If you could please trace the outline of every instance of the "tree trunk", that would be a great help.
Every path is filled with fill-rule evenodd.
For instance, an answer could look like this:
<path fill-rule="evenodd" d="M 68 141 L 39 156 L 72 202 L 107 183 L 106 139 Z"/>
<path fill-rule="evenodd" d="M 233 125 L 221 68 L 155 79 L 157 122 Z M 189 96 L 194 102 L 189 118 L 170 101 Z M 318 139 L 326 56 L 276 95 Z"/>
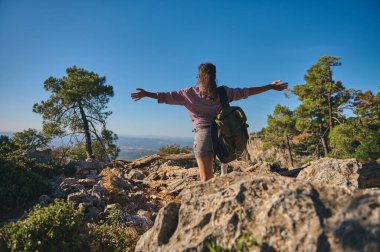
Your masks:
<path fill-rule="evenodd" d="M 329 133 L 330 131 L 330 134 L 333 129 L 334 125 L 333 121 L 332 105 L 332 100 L 331 102 L 333 90 L 332 79 L 332 72 L 330 67 L 329 69 L 329 88 L 328 99 L 328 103 L 329 121 Z"/>
<path fill-rule="evenodd" d="M 80 105 L 79 104 L 79 108 L 83 123 L 83 127 L 85 134 L 86 150 L 87 158 L 94 158 L 92 147 L 91 137 L 89 129 L 89 123 L 84 110 L 82 106 Z"/>
<path fill-rule="evenodd" d="M 322 135 L 320 135 L 320 139 L 323 147 L 324 152 L 324 156 L 328 156 L 327 155 L 329 151 L 328 152 L 328 147 L 327 142 L 324 136 Z"/>
<path fill-rule="evenodd" d="M 286 135 L 286 143 L 288 152 L 290 159 L 292 169 L 294 167 L 294 163 L 292 155 L 291 147 L 289 141 L 289 137 L 290 136 Z"/>

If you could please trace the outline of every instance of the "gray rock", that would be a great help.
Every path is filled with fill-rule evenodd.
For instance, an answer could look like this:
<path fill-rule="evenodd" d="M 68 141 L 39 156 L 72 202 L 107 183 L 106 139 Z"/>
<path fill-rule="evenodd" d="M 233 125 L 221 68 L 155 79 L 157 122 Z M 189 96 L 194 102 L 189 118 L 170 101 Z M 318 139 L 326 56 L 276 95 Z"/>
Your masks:
<path fill-rule="evenodd" d="M 116 210 L 121 210 L 122 208 L 120 204 L 119 203 L 116 203 L 112 204 L 108 204 L 105 208 L 104 213 L 108 213 Z"/>
<path fill-rule="evenodd" d="M 337 243 L 332 243 L 332 251 L 369 251 L 380 251 L 380 190 L 364 193 L 360 193 L 354 197 L 352 201 L 339 211 L 330 221 L 333 228 L 329 238 L 337 240 Z"/>
<path fill-rule="evenodd" d="M 128 178 L 126 179 L 135 180 L 142 180 L 147 176 L 141 172 L 140 172 L 136 170 L 131 170 L 126 177 Z"/>
<path fill-rule="evenodd" d="M 91 178 L 86 178 L 84 179 L 79 179 L 77 182 L 82 185 L 86 188 L 91 188 L 98 182 L 95 179 Z"/>
<path fill-rule="evenodd" d="M 92 205 L 92 200 L 89 196 L 88 194 L 87 194 L 83 191 L 79 192 L 72 193 L 67 196 L 67 200 L 68 202 L 72 202 L 77 206 L 81 203 L 91 203 Z"/>
<path fill-rule="evenodd" d="M 153 222 L 150 218 L 143 215 L 131 215 L 126 213 L 122 213 L 122 218 L 126 225 L 135 227 L 138 231 L 143 232 L 145 232 L 153 226 Z"/>
<path fill-rule="evenodd" d="M 90 176 L 95 177 L 105 166 L 105 164 L 94 159 L 89 159 L 85 160 L 70 160 L 67 164 L 76 168 L 76 176 L 79 177 L 83 177 Z"/>
<path fill-rule="evenodd" d="M 207 243 L 213 241 L 232 250 L 240 240 L 247 235 L 258 241 L 259 245 L 249 249 L 259 251 L 331 251 L 358 251 L 357 248 L 365 248 L 365 251 L 378 251 L 380 244 L 380 191 L 363 191 L 354 196 L 352 191 L 346 186 L 334 186 L 297 179 L 278 176 L 266 176 L 260 177 L 253 173 L 239 173 L 233 172 L 223 177 L 217 177 L 205 183 L 194 183 L 183 189 L 178 198 L 178 202 L 172 202 L 161 208 L 157 216 L 153 227 L 143 234 L 137 244 L 135 251 L 208 251 Z M 348 225 L 353 219 L 361 225 Z"/>
<path fill-rule="evenodd" d="M 67 178 L 63 180 L 63 182 L 59 185 L 60 191 L 61 189 L 64 193 L 68 194 L 81 191 L 84 190 L 84 186 L 81 184 L 79 184 L 77 179 L 73 178 Z"/>
<path fill-rule="evenodd" d="M 297 179 L 305 181 L 313 181 L 321 184 L 335 186 L 343 186 L 348 188 L 354 190 L 358 188 L 358 181 L 359 175 L 358 173 L 361 167 L 361 165 L 357 160 L 353 159 L 347 159 L 341 160 L 330 158 L 323 158 L 312 162 L 298 174 Z"/>
<path fill-rule="evenodd" d="M 105 203 L 106 202 L 108 201 L 107 190 L 106 188 L 100 185 L 96 184 L 97 185 L 94 185 L 91 192 L 91 196 L 93 201 L 93 205 L 97 207 L 103 207 Z"/>
<path fill-rule="evenodd" d="M 112 177 L 110 181 L 113 186 L 121 188 L 129 188 L 129 185 L 127 184 L 125 180 L 120 177 Z"/>

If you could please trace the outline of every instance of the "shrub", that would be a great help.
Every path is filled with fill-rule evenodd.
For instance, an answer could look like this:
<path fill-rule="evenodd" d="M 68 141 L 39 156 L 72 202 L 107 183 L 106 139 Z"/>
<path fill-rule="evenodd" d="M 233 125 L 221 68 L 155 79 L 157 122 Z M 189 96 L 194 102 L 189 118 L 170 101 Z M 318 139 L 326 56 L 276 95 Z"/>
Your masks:
<path fill-rule="evenodd" d="M 174 144 L 173 145 L 169 145 L 161 147 L 158 149 L 158 153 L 161 154 L 175 154 L 186 153 L 190 153 L 192 150 L 192 148 L 188 146 L 182 147 L 180 145 Z"/>
<path fill-rule="evenodd" d="M 4 159 L 0 157 L 0 208 L 11 208 L 26 207 L 31 205 L 40 195 L 45 194 L 49 194 L 51 191 L 50 185 L 47 184 L 41 175 L 40 175 L 35 172 L 36 168 L 32 166 L 28 166 L 26 163 L 21 160 L 10 160 Z"/>
<path fill-rule="evenodd" d="M 86 243 L 86 236 L 83 219 L 84 217 L 83 211 L 74 209 L 72 205 L 60 200 L 55 200 L 55 202 L 44 208 L 38 205 L 37 205 L 29 212 L 28 216 L 25 220 L 21 220 L 14 223 L 9 223 L 0 229 L 0 236 L 6 243 L 8 248 L 14 251 L 86 251 L 88 247 Z"/>
<path fill-rule="evenodd" d="M 239 239 L 234 242 L 236 243 L 232 245 L 232 248 L 227 247 L 229 246 L 219 244 L 214 241 L 212 241 L 206 242 L 206 245 L 210 252 L 227 252 L 231 251 L 240 252 L 248 252 L 254 250 L 255 248 L 260 246 L 260 245 L 254 237 L 253 237 L 248 233 L 244 233 Z"/>
<path fill-rule="evenodd" d="M 27 130 L 23 130 L 25 131 L 15 133 L 13 137 L 12 138 L 12 142 L 19 148 L 23 150 L 42 148 L 46 147 L 51 140 L 51 138 L 47 136 L 43 133 L 39 132 L 35 129 L 30 129 L 30 128 Z"/>
<path fill-rule="evenodd" d="M 120 215 L 120 210 L 116 210 L 111 212 L 108 217 L 107 221 L 100 221 L 99 224 L 89 224 L 88 230 L 91 242 L 90 245 L 90 251 L 134 251 L 139 235 L 135 229 L 131 227 L 126 226 L 123 221 Z"/>

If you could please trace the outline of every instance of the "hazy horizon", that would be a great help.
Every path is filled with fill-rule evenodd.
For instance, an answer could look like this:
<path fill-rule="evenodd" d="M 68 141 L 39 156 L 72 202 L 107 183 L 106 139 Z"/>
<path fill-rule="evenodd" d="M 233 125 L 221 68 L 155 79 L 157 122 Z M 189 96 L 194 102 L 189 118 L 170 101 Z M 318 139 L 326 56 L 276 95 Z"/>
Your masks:
<path fill-rule="evenodd" d="M 134 160 L 142 156 L 154 154 L 158 153 L 158 148 L 169 145 L 177 144 L 183 147 L 188 146 L 192 148 L 193 138 L 189 137 L 153 136 L 119 136 L 119 138 L 116 142 L 116 144 L 120 149 L 119 155 L 117 159 Z M 61 140 L 60 138 L 56 138 L 48 145 L 51 147 L 65 146 L 68 144 L 68 140 Z M 4 132 L 0 131 L 0 135 L 5 135 L 11 137 L 16 132 Z"/>

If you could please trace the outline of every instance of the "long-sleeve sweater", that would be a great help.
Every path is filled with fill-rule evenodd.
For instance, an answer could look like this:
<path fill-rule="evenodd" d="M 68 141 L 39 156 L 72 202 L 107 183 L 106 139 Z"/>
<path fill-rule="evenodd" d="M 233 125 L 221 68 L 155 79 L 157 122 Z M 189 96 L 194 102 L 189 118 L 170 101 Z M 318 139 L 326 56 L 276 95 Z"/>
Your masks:
<path fill-rule="evenodd" d="M 186 88 L 178 91 L 168 92 L 157 92 L 158 99 L 158 103 L 163 103 L 175 105 L 181 105 L 185 106 L 189 114 L 193 124 L 195 128 L 204 128 L 209 127 L 221 108 L 221 106 L 219 98 L 213 101 L 207 100 L 204 98 L 205 94 L 198 85 L 194 87 Z M 226 91 L 229 102 L 247 98 L 249 95 L 249 88 L 230 88 L 225 86 Z"/>

